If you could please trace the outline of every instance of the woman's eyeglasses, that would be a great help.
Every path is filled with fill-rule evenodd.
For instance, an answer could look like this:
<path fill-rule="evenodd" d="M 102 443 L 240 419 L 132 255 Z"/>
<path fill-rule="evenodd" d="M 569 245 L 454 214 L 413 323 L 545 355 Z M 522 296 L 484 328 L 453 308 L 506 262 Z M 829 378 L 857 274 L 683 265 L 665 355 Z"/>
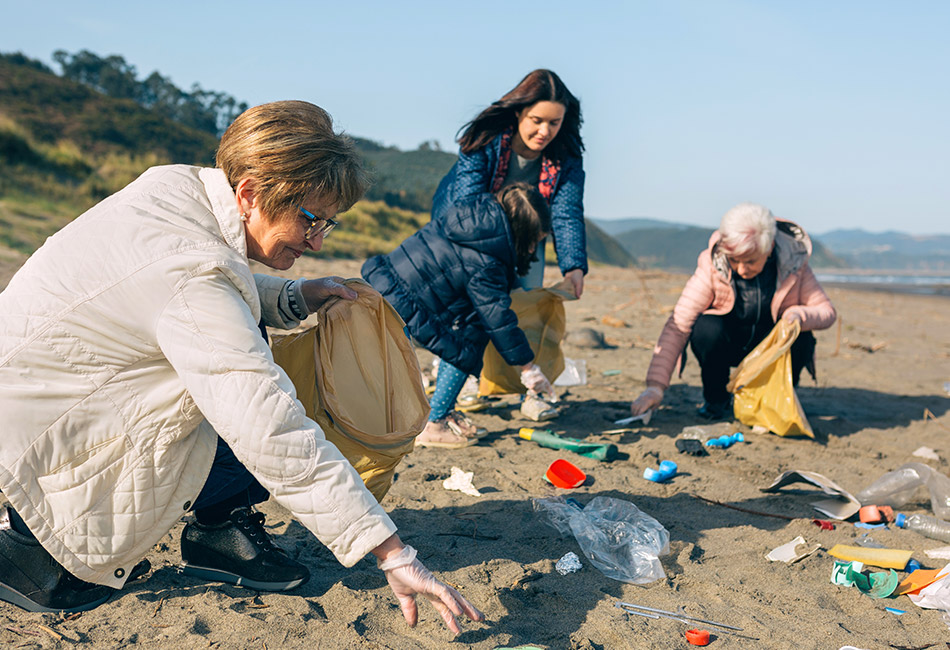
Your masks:
<path fill-rule="evenodd" d="M 309 222 L 304 234 L 304 238 L 309 240 L 321 233 L 325 238 L 339 223 L 331 218 L 320 218 L 303 208 L 299 207 L 300 211 Z"/>

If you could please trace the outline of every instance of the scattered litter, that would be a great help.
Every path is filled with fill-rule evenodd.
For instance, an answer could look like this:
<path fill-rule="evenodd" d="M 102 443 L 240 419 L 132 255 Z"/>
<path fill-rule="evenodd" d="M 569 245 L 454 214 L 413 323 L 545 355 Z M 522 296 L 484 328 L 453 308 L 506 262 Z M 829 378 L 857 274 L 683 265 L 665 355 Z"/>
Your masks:
<path fill-rule="evenodd" d="M 612 376 L 617 376 L 621 374 L 623 370 L 615 369 L 610 369 L 608 370 L 602 371 L 601 375 L 607 377 Z"/>
<path fill-rule="evenodd" d="M 557 487 L 565 489 L 572 489 L 583 484 L 587 477 L 585 473 L 570 462 L 563 459 L 557 459 L 551 464 L 546 472 L 545 477 L 549 482 Z"/>
<path fill-rule="evenodd" d="M 864 563 L 857 561 L 850 562 L 838 560 L 834 564 L 832 571 L 831 584 L 848 587 L 856 587 L 863 593 L 877 599 L 890 597 L 898 587 L 899 579 L 895 571 L 891 569 L 887 572 L 864 573 Z"/>
<path fill-rule="evenodd" d="M 601 435 L 616 435 L 628 433 L 634 433 L 636 430 L 632 428 L 624 427 L 626 428 L 620 428 L 605 430 L 600 432 Z"/>
<path fill-rule="evenodd" d="M 908 572 L 912 572 L 918 570 L 922 568 L 919 562 L 913 558 L 909 560 L 904 570 Z"/>
<path fill-rule="evenodd" d="M 471 496 L 479 497 L 483 495 L 475 488 L 473 482 L 474 472 L 465 472 L 461 469 L 453 466 L 451 469 L 451 476 L 443 481 L 443 487 L 448 490 L 460 491 Z"/>
<path fill-rule="evenodd" d="M 910 550 L 868 548 L 837 544 L 828 551 L 829 555 L 843 560 L 856 561 L 884 568 L 899 569 L 904 569 L 913 554 Z"/>
<path fill-rule="evenodd" d="M 710 438 L 710 426 L 692 425 L 684 428 L 681 432 L 680 436 L 683 438 L 703 440 Z"/>
<path fill-rule="evenodd" d="M 576 572 L 582 568 L 582 564 L 579 559 L 576 553 L 572 552 L 568 552 L 558 560 L 555 566 L 556 570 L 561 576 Z"/>
<path fill-rule="evenodd" d="M 950 546 L 946 546 L 924 551 L 928 558 L 935 559 L 943 559 L 950 560 Z"/>
<path fill-rule="evenodd" d="M 787 485 L 799 482 L 807 482 L 819 487 L 826 494 L 838 497 L 837 499 L 829 499 L 812 502 L 814 509 L 834 519 L 845 520 L 857 513 L 861 506 L 861 502 L 851 494 L 823 475 L 814 472 L 795 470 L 785 472 L 766 488 L 762 488 L 762 492 L 775 492 Z"/>
<path fill-rule="evenodd" d="M 626 328 L 630 326 L 623 320 L 614 316 L 608 315 L 604 315 L 601 319 L 602 324 L 610 327 L 619 328 Z"/>
<path fill-rule="evenodd" d="M 913 452 L 913 456 L 936 461 L 940 460 L 939 456 L 934 449 L 925 446 L 921 446 Z"/>
<path fill-rule="evenodd" d="M 924 588 L 941 578 L 942 569 L 917 569 L 909 574 L 898 586 L 897 595 L 912 594 L 917 594 Z"/>
<path fill-rule="evenodd" d="M 653 409 L 639 415 L 629 417 L 616 420 L 613 424 L 622 426 L 630 424 L 636 421 L 642 421 L 644 425 L 648 425 L 652 417 Z"/>
<path fill-rule="evenodd" d="M 593 443 L 573 438 L 562 436 L 550 430 L 527 428 L 520 428 L 519 437 L 525 440 L 536 442 L 540 446 L 553 449 L 566 450 L 590 458 L 601 461 L 610 461 L 618 456 L 618 448 L 613 443 Z"/>
<path fill-rule="evenodd" d="M 877 542 L 872 538 L 870 537 L 869 533 L 865 533 L 854 541 L 859 546 L 866 548 L 885 548 L 885 546 Z"/>
<path fill-rule="evenodd" d="M 904 505 L 912 499 L 919 487 L 924 486 L 928 489 L 934 514 L 941 519 L 950 519 L 950 478 L 921 463 L 912 462 L 906 464 L 891 472 L 887 472 L 857 495 L 862 504 L 880 504 L 896 507 Z"/>
<path fill-rule="evenodd" d="M 707 440 L 705 444 L 707 447 L 722 448 L 728 448 L 739 442 L 744 442 L 744 435 L 740 432 L 735 432 L 734 434 L 727 436 L 726 434 L 713 439 Z"/>
<path fill-rule="evenodd" d="M 774 549 L 767 554 L 766 558 L 771 561 L 780 561 L 788 564 L 792 564 L 812 554 L 822 547 L 817 543 L 813 548 L 807 549 L 801 553 L 796 553 L 796 548 L 807 543 L 802 536 L 798 536 L 793 540 Z"/>
<path fill-rule="evenodd" d="M 869 524 L 873 524 L 894 521 L 894 516 L 893 509 L 887 506 L 866 505 L 861 507 L 858 514 L 861 522 Z"/>
<path fill-rule="evenodd" d="M 660 462 L 659 469 L 645 468 L 643 474 L 643 478 L 652 482 L 661 483 L 667 481 L 676 475 L 678 468 L 675 462 L 666 460 Z"/>
<path fill-rule="evenodd" d="M 907 612 L 906 611 L 891 607 L 885 607 L 884 610 L 899 616 L 904 614 Z"/>
<path fill-rule="evenodd" d="M 652 618 L 671 618 L 682 622 L 691 621 L 711 625 L 728 630 L 743 631 L 743 628 L 729 625 L 695 617 L 689 616 L 682 612 L 682 607 L 680 613 L 667 611 L 634 604 L 622 601 L 618 601 L 614 606 L 626 612 Z"/>
<path fill-rule="evenodd" d="M 950 382 L 944 382 L 943 387 L 943 388 L 948 395 L 950 395 Z"/>
<path fill-rule="evenodd" d="M 710 638 L 710 633 L 706 630 L 694 629 L 690 629 L 685 632 L 685 638 L 689 644 L 699 646 L 705 646 L 709 644 Z"/>
<path fill-rule="evenodd" d="M 829 521 L 815 518 L 811 520 L 813 524 L 817 526 L 822 530 L 827 530 L 831 531 L 835 530 L 835 524 Z"/>
<path fill-rule="evenodd" d="M 950 565 L 946 565 L 940 572 L 940 577 L 935 581 L 923 588 L 916 594 L 907 594 L 911 601 L 922 608 L 950 610 Z"/>
<path fill-rule="evenodd" d="M 887 529 L 886 523 L 873 524 L 865 522 L 857 522 L 853 524 L 855 527 L 863 529 Z"/>
<path fill-rule="evenodd" d="M 885 341 L 880 341 L 869 345 L 856 342 L 847 342 L 847 344 L 850 348 L 864 351 L 868 353 L 873 353 L 884 349 L 889 344 Z"/>
<path fill-rule="evenodd" d="M 582 359 L 577 360 L 564 357 L 564 362 L 565 366 L 563 371 L 554 382 L 555 386 L 563 387 L 582 386 L 587 384 L 587 373 L 586 360 Z"/>
<path fill-rule="evenodd" d="M 666 577 L 658 557 L 669 553 L 669 533 L 657 520 L 643 512 L 630 502 L 609 497 L 595 497 L 583 508 L 560 497 L 532 499 L 533 508 L 546 516 L 547 521 L 563 536 L 573 535 L 591 563 L 609 578 L 633 584 L 646 584 Z"/>
<path fill-rule="evenodd" d="M 704 447 L 700 440 L 689 438 L 678 438 L 675 443 L 676 448 L 682 453 L 686 453 L 693 456 L 707 456 L 708 452 Z"/>

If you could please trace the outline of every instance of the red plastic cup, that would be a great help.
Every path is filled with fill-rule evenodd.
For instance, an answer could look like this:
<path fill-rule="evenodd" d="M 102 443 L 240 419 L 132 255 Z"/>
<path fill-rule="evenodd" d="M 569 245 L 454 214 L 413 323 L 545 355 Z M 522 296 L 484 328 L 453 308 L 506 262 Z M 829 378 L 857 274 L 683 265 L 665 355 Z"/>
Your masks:
<path fill-rule="evenodd" d="M 707 630 L 693 629 L 685 631 L 685 638 L 691 645 L 704 646 L 709 644 L 710 640 L 710 635 Z"/>
<path fill-rule="evenodd" d="M 548 481 L 557 487 L 567 489 L 575 488 L 583 484 L 587 477 L 584 472 L 568 461 L 561 459 L 557 459 L 548 468 L 545 475 Z"/>

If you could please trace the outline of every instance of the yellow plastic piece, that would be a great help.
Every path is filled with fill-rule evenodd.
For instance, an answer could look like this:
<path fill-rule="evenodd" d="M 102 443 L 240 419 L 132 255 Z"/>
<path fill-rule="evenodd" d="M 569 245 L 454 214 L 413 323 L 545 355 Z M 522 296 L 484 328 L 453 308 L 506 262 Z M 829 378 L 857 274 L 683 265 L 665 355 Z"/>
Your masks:
<path fill-rule="evenodd" d="M 734 393 L 734 414 L 737 420 L 750 427 L 760 426 L 780 436 L 806 436 L 815 437 L 793 388 L 790 348 L 801 332 L 801 324 L 797 321 L 790 323 L 781 318 L 768 336 L 747 355 L 733 373 L 726 390 Z"/>
<path fill-rule="evenodd" d="M 560 343 L 566 331 L 566 315 L 563 301 L 577 299 L 562 283 L 549 288 L 534 289 L 527 291 L 518 289 L 511 293 L 511 308 L 517 316 L 519 326 L 524 332 L 535 355 L 534 361 L 552 382 L 563 372 L 565 365 Z M 525 389 L 520 380 L 520 368 L 509 366 L 502 358 L 493 344 L 489 343 L 484 355 L 478 395 L 483 396 L 498 394 L 525 393 Z"/>
<path fill-rule="evenodd" d="M 827 552 L 832 556 L 845 561 L 856 561 L 873 566 L 903 570 L 912 556 L 912 551 L 908 550 L 869 548 L 837 544 Z"/>
<path fill-rule="evenodd" d="M 308 416 L 320 425 L 328 441 L 334 444 L 360 475 L 369 490 L 380 502 L 391 486 L 396 468 L 404 456 L 412 451 L 416 435 L 423 429 L 429 412 L 416 355 L 404 331 L 405 324 L 392 307 L 371 287 L 361 280 L 346 280 L 347 286 L 357 292 L 358 298 L 352 301 L 332 297 L 316 313 L 317 326 L 298 333 L 272 336 L 272 349 L 275 360 L 287 373 Z"/>

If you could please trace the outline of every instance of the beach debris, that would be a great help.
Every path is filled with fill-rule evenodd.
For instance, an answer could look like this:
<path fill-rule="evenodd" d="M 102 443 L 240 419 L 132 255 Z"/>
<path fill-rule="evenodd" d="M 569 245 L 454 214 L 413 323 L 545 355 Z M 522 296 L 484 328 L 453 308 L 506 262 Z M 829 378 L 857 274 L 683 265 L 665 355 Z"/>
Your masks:
<path fill-rule="evenodd" d="M 864 563 L 857 561 L 844 561 L 838 560 L 833 564 L 831 579 L 832 584 L 848 587 L 854 587 L 873 598 L 879 599 L 891 596 L 898 587 L 899 579 L 895 571 L 891 569 L 887 572 L 864 573 Z"/>
<path fill-rule="evenodd" d="M 627 427 L 623 427 L 621 428 L 611 429 L 600 431 L 600 435 L 616 435 L 628 433 L 632 433 L 636 432 L 636 429 Z"/>
<path fill-rule="evenodd" d="M 583 566 L 577 554 L 573 552 L 568 552 L 557 561 L 555 568 L 558 573 L 563 576 L 580 570 Z"/>
<path fill-rule="evenodd" d="M 913 559 L 909 560 L 904 571 L 911 572 L 918 570 L 922 568 L 920 564 L 917 560 L 912 558 Z"/>
<path fill-rule="evenodd" d="M 680 613 L 667 611 L 626 602 L 618 601 L 614 606 L 628 613 L 640 615 L 644 615 L 650 618 L 670 618 L 682 622 L 691 621 L 710 625 L 728 630 L 743 631 L 743 628 L 713 621 L 690 616 L 681 611 Z"/>
<path fill-rule="evenodd" d="M 532 499 L 533 509 L 545 516 L 546 521 L 563 536 L 573 536 L 592 565 L 609 578 L 632 584 L 646 584 L 666 577 L 658 557 L 669 553 L 669 533 L 657 520 L 641 511 L 629 501 L 607 497 L 595 497 L 586 506 L 558 497 Z"/>
<path fill-rule="evenodd" d="M 862 562 L 877 567 L 903 570 L 912 556 L 912 551 L 908 550 L 880 548 L 869 548 L 837 544 L 829 550 L 828 554 L 841 560 Z"/>
<path fill-rule="evenodd" d="M 623 370 L 617 369 L 610 369 L 608 370 L 602 371 L 602 376 L 606 377 L 613 376 L 617 376 L 621 374 Z"/>
<path fill-rule="evenodd" d="M 939 461 L 940 459 L 939 455 L 935 451 L 934 449 L 925 446 L 921 446 L 912 453 L 913 456 L 922 458 L 930 460 Z"/>
<path fill-rule="evenodd" d="M 708 645 L 710 640 L 710 633 L 706 630 L 694 629 L 690 629 L 685 632 L 685 637 L 688 643 L 692 645 L 703 646 Z"/>
<path fill-rule="evenodd" d="M 871 538 L 869 533 L 865 533 L 854 541 L 859 546 L 866 548 L 885 548 L 885 546 L 877 542 L 872 538 Z"/>
<path fill-rule="evenodd" d="M 863 522 L 855 522 L 853 525 L 858 528 L 865 529 L 887 529 L 886 523 L 882 523 L 874 524 Z"/>
<path fill-rule="evenodd" d="M 583 484 L 587 477 L 585 473 L 567 460 L 561 459 L 556 459 L 549 467 L 546 472 L 545 477 L 550 483 L 557 487 L 565 489 L 571 489 L 579 486 Z"/>
<path fill-rule="evenodd" d="M 520 428 L 519 437 L 525 440 L 536 442 L 540 446 L 553 449 L 566 450 L 590 458 L 601 461 L 610 461 L 618 456 L 618 448 L 612 443 L 593 443 L 573 438 L 562 436 L 550 430 L 527 428 Z"/>
<path fill-rule="evenodd" d="M 601 319 L 602 324 L 610 327 L 619 328 L 627 328 L 630 326 L 625 321 L 617 317 L 607 314 L 609 315 L 604 315 Z"/>
<path fill-rule="evenodd" d="M 929 421 L 933 421 L 939 427 L 949 432 L 950 430 L 947 426 L 940 423 L 937 417 L 929 408 L 925 408 L 923 413 L 923 417 L 925 422 Z"/>
<path fill-rule="evenodd" d="M 644 468 L 643 474 L 643 478 L 650 481 L 658 483 L 666 482 L 676 475 L 678 468 L 675 462 L 666 460 L 660 462 L 658 469 L 650 468 Z"/>
<path fill-rule="evenodd" d="M 950 546 L 945 546 L 943 547 L 939 547 L 935 549 L 925 550 L 924 552 L 928 558 L 935 559 L 943 559 L 950 560 Z"/>
<path fill-rule="evenodd" d="M 586 360 L 582 359 L 571 359 L 564 356 L 564 369 L 554 382 L 554 386 L 563 387 L 582 386 L 587 384 L 587 371 Z"/>
<path fill-rule="evenodd" d="M 944 382 L 943 387 L 944 391 L 950 396 L 950 382 Z"/>
<path fill-rule="evenodd" d="M 835 524 L 829 521 L 815 518 L 811 520 L 813 524 L 817 526 L 822 530 L 826 530 L 831 531 L 835 530 Z"/>
<path fill-rule="evenodd" d="M 762 489 L 763 492 L 776 492 L 781 488 L 787 485 L 802 482 L 810 483 L 821 489 L 824 493 L 837 498 L 811 502 L 812 508 L 833 519 L 842 520 L 847 519 L 859 511 L 862 503 L 851 494 L 823 475 L 814 472 L 797 470 L 790 470 L 785 472 L 767 487 Z M 868 501 L 873 504 L 878 501 Z"/>
<path fill-rule="evenodd" d="M 890 607 L 885 607 L 884 610 L 888 612 L 899 616 L 905 614 L 907 610 L 901 610 L 896 608 Z"/>
<path fill-rule="evenodd" d="M 888 342 L 884 341 L 880 341 L 872 344 L 866 344 L 855 342 L 847 341 L 848 347 L 864 351 L 870 354 L 881 350 L 887 347 Z"/>
<path fill-rule="evenodd" d="M 637 421 L 642 421 L 644 425 L 648 425 L 655 410 L 651 409 L 639 415 L 619 419 L 614 421 L 615 426 L 616 425 L 624 426 Z"/>
<path fill-rule="evenodd" d="M 793 540 L 774 549 L 766 555 L 766 559 L 774 562 L 779 561 L 788 564 L 792 564 L 797 562 L 812 554 L 821 548 L 821 544 L 817 544 L 813 547 L 805 550 L 800 553 L 796 552 L 797 547 L 806 544 L 806 540 L 802 536 L 798 536 Z"/>
<path fill-rule="evenodd" d="M 731 435 L 723 435 L 706 441 L 705 445 L 708 447 L 721 448 L 726 449 L 739 442 L 744 442 L 744 435 L 740 432 L 736 432 Z"/>
<path fill-rule="evenodd" d="M 682 453 L 686 453 L 693 456 L 704 456 L 708 455 L 708 451 L 704 447 L 701 441 L 693 438 L 685 438 L 681 437 L 676 440 L 675 443 L 676 448 Z"/>
<path fill-rule="evenodd" d="M 592 328 L 579 328 L 581 329 L 569 332 L 564 336 L 564 341 L 568 344 L 576 347 L 594 349 L 606 349 L 611 346 L 606 342 L 602 333 Z"/>
<path fill-rule="evenodd" d="M 894 517 L 893 509 L 888 506 L 865 505 L 861 507 L 858 513 L 860 521 L 867 524 L 875 524 L 893 521 Z"/>
<path fill-rule="evenodd" d="M 545 650 L 539 646 L 531 645 L 520 645 L 515 647 L 497 647 L 493 650 Z"/>
<path fill-rule="evenodd" d="M 453 466 L 451 469 L 451 476 L 443 481 L 443 487 L 448 490 L 462 492 L 471 496 L 479 497 L 483 495 L 473 485 L 474 472 L 465 472 L 460 468 Z"/>
<path fill-rule="evenodd" d="M 921 590 L 941 578 L 942 569 L 922 569 L 918 568 L 910 573 L 899 585 L 897 591 L 897 595 L 902 595 L 911 593 L 916 594 Z"/>
<path fill-rule="evenodd" d="M 917 462 L 912 462 L 903 465 L 896 470 L 884 474 L 856 496 L 864 504 L 881 504 L 894 507 L 902 506 L 911 500 L 919 487 L 924 486 L 928 489 L 934 514 L 940 519 L 950 519 L 950 478 L 928 466 Z"/>
<path fill-rule="evenodd" d="M 950 610 L 950 564 L 949 564 L 939 571 L 939 577 L 933 582 L 922 588 L 919 592 L 907 594 L 911 601 L 922 608 L 935 609 Z"/>

